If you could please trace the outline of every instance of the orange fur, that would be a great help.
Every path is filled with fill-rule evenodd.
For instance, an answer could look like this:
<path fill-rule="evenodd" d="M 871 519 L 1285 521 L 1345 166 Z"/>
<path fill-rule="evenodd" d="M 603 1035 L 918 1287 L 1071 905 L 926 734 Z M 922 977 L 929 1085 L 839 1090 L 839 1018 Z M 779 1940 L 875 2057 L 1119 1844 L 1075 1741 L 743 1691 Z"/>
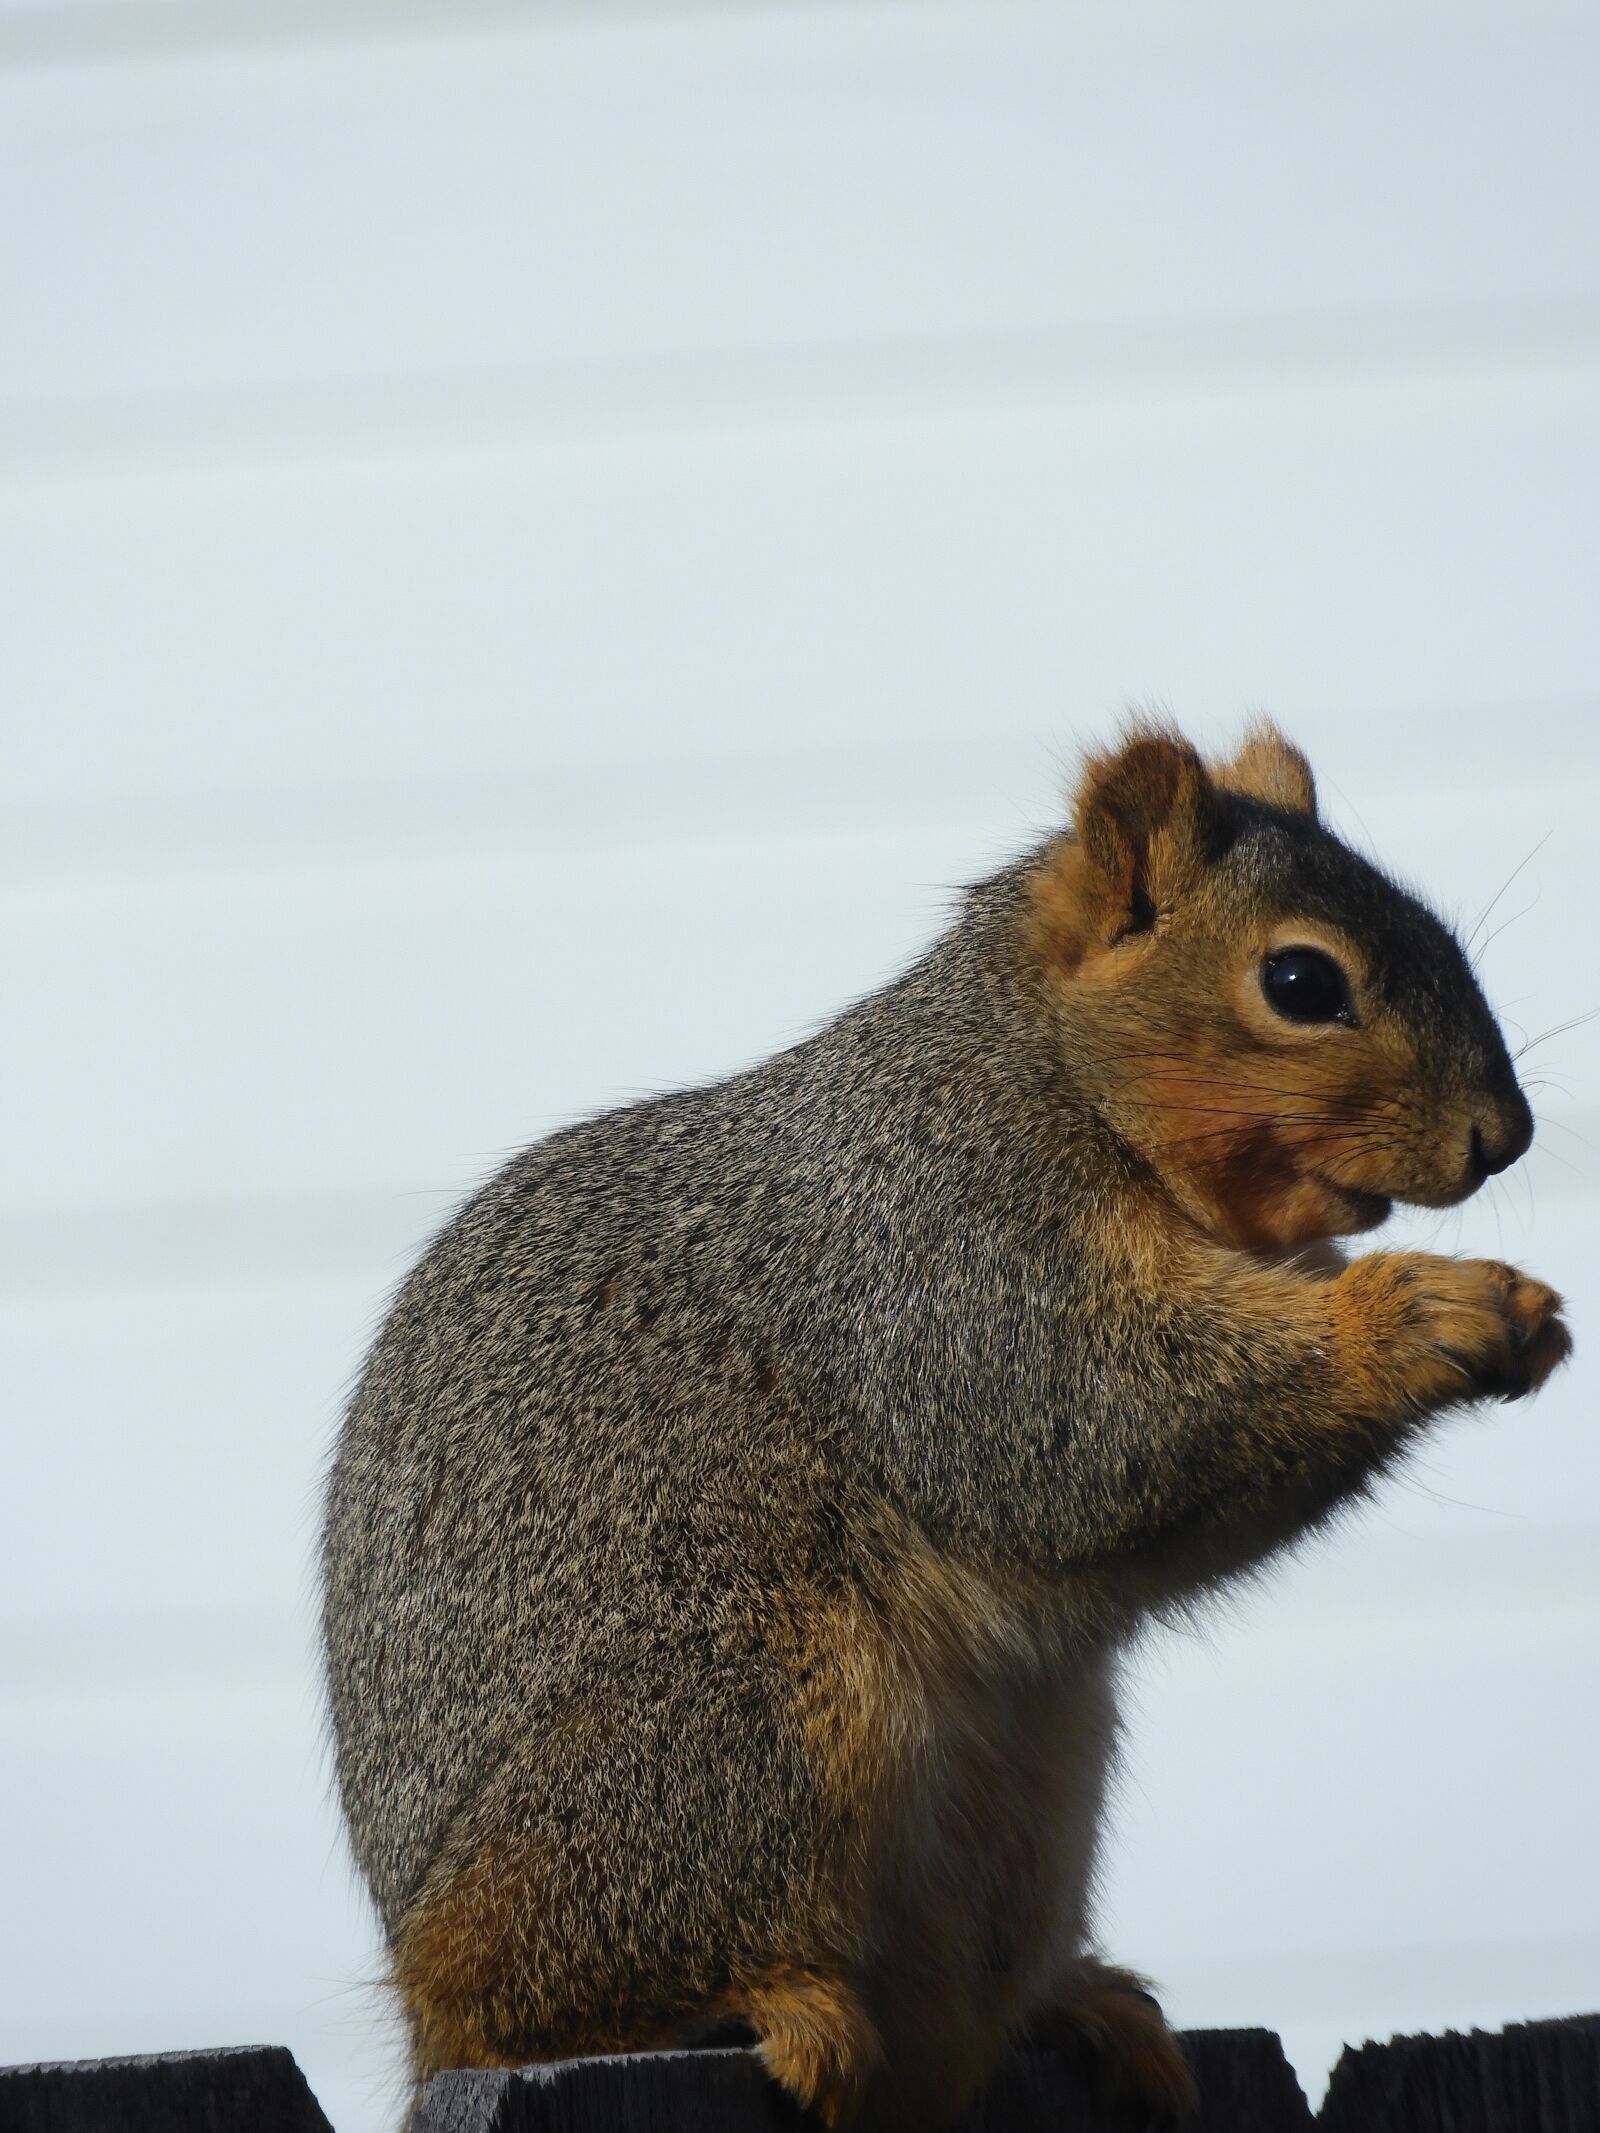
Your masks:
<path fill-rule="evenodd" d="M 442 2068 L 507 2066 L 521 2063 L 525 2050 L 523 2015 L 516 1996 L 521 1938 L 528 1918 L 537 1916 L 541 1891 L 536 1861 L 507 1844 L 485 1852 L 457 1879 L 411 1914 L 398 1940 L 393 1961 L 393 1980 L 411 2029 L 413 2069 L 419 2083 Z"/>
<path fill-rule="evenodd" d="M 1358 1412 L 1384 1417 L 1400 1403 L 1424 1412 L 1481 1387 L 1515 1397 L 1538 1388 L 1570 1351 L 1570 1335 L 1559 1317 L 1563 1301 L 1554 1290 L 1497 1261 L 1444 1259 L 1420 1253 L 1379 1253 L 1354 1262 L 1330 1291 L 1349 1404 Z"/>
<path fill-rule="evenodd" d="M 747 2017 L 759 2036 L 761 2056 L 772 2075 L 828 2128 L 841 2127 L 855 2118 L 881 2054 L 881 2044 L 857 1990 L 839 1970 L 793 1967 L 736 1986 L 729 1996 L 728 2010 Z"/>
<path fill-rule="evenodd" d="M 923 2125 L 942 2123 L 970 2096 L 1077 1942 L 1112 1729 L 1108 1694 L 1093 1665 L 1071 1656 L 1073 1621 L 1058 1582 L 1050 1595 L 1019 1577 L 1003 1585 L 937 1553 L 913 1531 L 884 1525 L 876 1542 L 877 1570 L 866 1593 L 816 1613 L 799 1682 L 813 1762 L 855 1834 L 849 1871 L 864 2000 L 895 2073 L 873 2085 L 874 2110 L 887 2120 Z"/>
<path fill-rule="evenodd" d="M 1305 755 L 1291 744 L 1269 720 L 1258 720 L 1247 730 L 1242 747 L 1229 762 L 1216 770 L 1216 781 L 1228 789 L 1289 812 L 1315 817 L 1318 811 L 1314 777 Z"/>
<path fill-rule="evenodd" d="M 1031 876 L 1031 946 L 1062 1004 L 1064 1045 L 1102 1116 L 1163 1182 L 1181 1209 L 1210 1236 L 1245 1250 L 1282 1250 L 1372 1226 L 1390 1196 L 1430 1205 L 1453 1204 L 1478 1182 L 1469 1157 L 1477 1100 L 1465 1085 L 1440 1108 L 1442 1091 L 1418 1077 L 1414 1027 L 1376 998 L 1365 999 L 1357 1028 L 1305 1030 L 1273 1015 L 1260 994 L 1261 963 L 1273 947 L 1310 944 L 1335 957 L 1361 992 L 1366 974 L 1360 945 L 1326 923 L 1280 915 L 1210 862 L 1230 791 L 1297 813 L 1314 814 L 1315 793 L 1302 757 L 1270 729 L 1259 730 L 1236 759 L 1214 775 L 1179 737 L 1141 726 L 1119 752 L 1090 761 L 1076 800 L 1076 831 L 1051 842 Z"/>

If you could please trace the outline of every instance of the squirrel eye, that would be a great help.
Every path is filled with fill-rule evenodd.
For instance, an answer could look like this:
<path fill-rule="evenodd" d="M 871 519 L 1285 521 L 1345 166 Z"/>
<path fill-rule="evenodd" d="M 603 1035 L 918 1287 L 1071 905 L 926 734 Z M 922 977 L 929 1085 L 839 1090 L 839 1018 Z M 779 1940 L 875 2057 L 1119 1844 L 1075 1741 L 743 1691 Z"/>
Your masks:
<path fill-rule="evenodd" d="M 1262 966 L 1261 981 L 1264 996 L 1275 1011 L 1294 1022 L 1309 1023 L 1355 1020 L 1348 981 L 1338 963 L 1323 951 L 1309 947 L 1288 947 L 1267 956 Z"/>

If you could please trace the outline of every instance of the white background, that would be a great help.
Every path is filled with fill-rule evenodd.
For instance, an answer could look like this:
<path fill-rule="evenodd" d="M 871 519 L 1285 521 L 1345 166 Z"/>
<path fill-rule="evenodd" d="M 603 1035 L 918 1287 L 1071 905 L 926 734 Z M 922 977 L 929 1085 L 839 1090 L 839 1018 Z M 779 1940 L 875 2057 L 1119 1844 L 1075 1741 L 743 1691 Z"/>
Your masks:
<path fill-rule="evenodd" d="M 308 1576 L 319 1475 L 342 1397 L 389 1288 L 443 1212 L 505 1152 L 575 1114 L 759 1057 L 902 965 L 968 880 L 1054 819 L 1074 755 L 1134 701 L 1166 703 L 1208 744 L 1264 705 L 1311 749 L 1333 817 L 1470 924 L 1510 876 L 1483 968 L 1519 1039 L 1597 1006 L 1600 38 L 1588 7 L 1269 0 L 674 5 L 423 0 L 0 0 L 0 1359 L 4 1454 L 0 1564 L 0 2060 L 274 2039 L 292 2045 L 342 2133 L 387 2123 L 394 2087 L 372 1926 L 343 1856 L 320 1743 Z M 1313 2093 L 1343 2037 L 1600 2006 L 1600 1860 L 1593 1840 L 1600 1615 L 1593 1336 L 1597 1024 L 1539 1047 L 1541 1143 L 1522 1170 L 1419 1236 L 1513 1255 L 1570 1292 L 1579 1359 L 1539 1403 L 1450 1424 L 1361 1520 L 1141 1667 L 1102 1909 L 1107 1945 L 1157 1976 L 1176 2021 L 1280 2026 Z"/>

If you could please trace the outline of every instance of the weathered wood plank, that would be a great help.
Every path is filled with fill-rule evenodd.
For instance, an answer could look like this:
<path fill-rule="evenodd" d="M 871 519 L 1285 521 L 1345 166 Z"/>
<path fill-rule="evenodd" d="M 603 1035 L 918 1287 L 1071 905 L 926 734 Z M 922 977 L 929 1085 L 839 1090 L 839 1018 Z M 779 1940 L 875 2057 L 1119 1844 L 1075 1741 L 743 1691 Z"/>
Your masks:
<path fill-rule="evenodd" d="M 1183 2046 L 1195 2070 L 1201 2102 L 1193 2133 L 1298 2133 L 1313 2126 L 1312 2112 L 1277 2035 L 1265 2029 L 1188 2031 L 1183 2034 Z"/>
<path fill-rule="evenodd" d="M 1502 2031 L 1405 2037 L 1347 2048 L 1336 2067 L 1317 2124 L 1322 2133 L 1596 2133 L 1600 2126 L 1600 2014 L 1510 2026 Z"/>
<path fill-rule="evenodd" d="M 1412 2133 L 1600 2133 L 1600 2014 L 1516 2025 L 1499 2032 L 1403 2037 L 1346 2050 L 1321 2112 L 1314 2118 L 1277 2037 L 1266 2030 L 1194 2031 L 1182 2038 L 1198 2078 L 1202 2102 L 1188 2133 Z M 452 2072 L 436 2077 L 425 2093 L 411 2133 L 715 2133 L 800 2133 L 806 2121 L 747 2049 L 600 2057 L 502 2072 Z M 0 2069 L 0 2125 L 6 2133 L 332 2133 L 291 2053 L 280 2047 L 247 2048 Z M 1103 2133 L 1107 2124 L 1085 2065 L 1062 2052 L 1021 2050 L 1008 2055 L 955 2133 Z"/>
<path fill-rule="evenodd" d="M 0 2126 L 8 2133 L 333 2133 L 291 2052 L 279 2045 L 0 2068 Z"/>
<path fill-rule="evenodd" d="M 582 2060 L 502 2074 L 447 2074 L 436 2077 L 426 2092 L 414 2133 L 670 2133 L 670 2129 L 694 2127 L 704 2133 L 791 2133 L 804 2122 L 765 2076 L 753 2052 L 726 2050 Z M 1277 2038 L 1264 2030 L 1195 2032 L 1184 2039 L 1200 2077 L 1203 2101 L 1191 2133 L 1303 2133 L 1314 2121 Z M 1095 2133 L 1106 2123 L 1084 2068 L 1054 2050 L 1012 2052 L 958 2126 L 962 2133 Z"/>
<path fill-rule="evenodd" d="M 453 2073 L 436 2076 L 426 2091 L 412 2133 L 668 2133 L 676 2126 L 700 2128 L 703 2133 L 797 2133 L 805 2121 L 767 2076 L 755 2054 L 741 2048 L 577 2060 L 505 2073 Z"/>

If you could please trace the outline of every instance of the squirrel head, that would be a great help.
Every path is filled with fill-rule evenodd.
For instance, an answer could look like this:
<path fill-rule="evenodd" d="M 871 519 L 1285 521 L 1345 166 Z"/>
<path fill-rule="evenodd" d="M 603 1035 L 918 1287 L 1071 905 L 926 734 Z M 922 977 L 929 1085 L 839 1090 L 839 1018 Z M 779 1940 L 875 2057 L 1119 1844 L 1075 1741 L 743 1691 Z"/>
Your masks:
<path fill-rule="evenodd" d="M 1208 1232 L 1234 1245 L 1283 1250 L 1376 1226 L 1397 1200 L 1429 1206 L 1453 1205 L 1526 1152 L 1533 1123 L 1500 1032 L 1459 943 L 1440 919 L 1322 826 L 1307 761 L 1273 726 L 1260 724 L 1230 763 L 1209 767 L 1185 739 L 1164 727 L 1136 726 L 1118 750 L 1089 760 L 1074 800 L 1074 827 L 1048 844 L 1030 880 L 1032 932 L 1073 1076 L 1103 1118 Z"/>

